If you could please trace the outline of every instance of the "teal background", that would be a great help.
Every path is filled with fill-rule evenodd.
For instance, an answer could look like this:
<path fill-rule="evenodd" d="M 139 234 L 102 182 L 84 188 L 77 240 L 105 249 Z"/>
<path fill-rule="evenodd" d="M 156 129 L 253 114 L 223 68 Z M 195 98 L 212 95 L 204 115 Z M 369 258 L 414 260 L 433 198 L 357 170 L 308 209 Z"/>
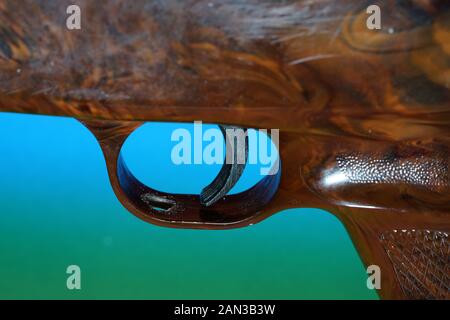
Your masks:
<path fill-rule="evenodd" d="M 247 228 L 222 231 L 186 230 L 162 228 L 144 223 L 127 212 L 117 200 L 110 186 L 102 153 L 96 140 L 86 128 L 73 119 L 9 114 L 0 114 L 0 298 L 113 299 L 119 298 L 196 299 L 378 299 L 376 292 L 367 289 L 365 270 L 342 224 L 329 213 L 314 209 L 299 209 L 284 211 L 261 223 Z M 214 166 L 175 167 L 170 163 L 170 132 L 180 125 L 168 124 L 152 124 L 144 127 L 131 137 L 124 149 L 126 160 L 133 172 L 146 183 L 161 190 L 179 192 L 197 191 L 212 179 L 219 168 Z M 72 264 L 80 265 L 82 275 L 82 290 L 72 292 L 66 288 L 66 267 Z M 247 168 L 243 180 L 234 192 L 247 188 L 258 179 L 256 166 Z"/>

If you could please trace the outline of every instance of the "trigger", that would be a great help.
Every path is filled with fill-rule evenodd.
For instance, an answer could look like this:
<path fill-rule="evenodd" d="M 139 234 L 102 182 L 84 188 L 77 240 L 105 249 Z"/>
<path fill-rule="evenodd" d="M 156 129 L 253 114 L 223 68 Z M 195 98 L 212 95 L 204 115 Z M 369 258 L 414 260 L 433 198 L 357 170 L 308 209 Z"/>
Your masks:
<path fill-rule="evenodd" d="M 203 206 L 210 206 L 214 204 L 222 198 L 233 188 L 240 178 L 245 168 L 248 157 L 248 143 L 247 130 L 239 127 L 223 125 L 219 125 L 221 131 L 224 136 L 226 143 L 226 160 L 217 176 L 212 183 L 205 187 L 200 194 L 200 201 Z"/>

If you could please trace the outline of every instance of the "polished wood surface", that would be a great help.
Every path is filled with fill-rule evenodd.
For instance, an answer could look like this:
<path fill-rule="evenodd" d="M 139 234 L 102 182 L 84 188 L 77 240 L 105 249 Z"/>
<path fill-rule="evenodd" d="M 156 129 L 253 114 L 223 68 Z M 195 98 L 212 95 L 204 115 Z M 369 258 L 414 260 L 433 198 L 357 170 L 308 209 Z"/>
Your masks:
<path fill-rule="evenodd" d="M 317 207 L 333 212 L 346 226 L 366 265 L 378 264 L 382 270 L 381 296 L 385 298 L 450 298 L 449 246 L 450 210 L 450 2 L 437 0 L 387 1 L 327 0 L 271 1 L 267 0 L 181 1 L 119 1 L 69 1 L 20 0 L 0 2 L 0 111 L 69 116 L 79 118 L 97 137 L 105 155 L 112 186 L 122 204 L 143 220 L 163 226 L 219 229 L 245 226 L 262 220 L 286 208 Z M 141 184 L 128 169 L 120 155 L 122 144 L 137 127 L 148 121 L 196 121 L 253 128 L 280 129 L 280 147 L 281 169 L 277 175 L 267 176 L 253 188 L 240 194 L 226 197 L 210 207 L 203 206 L 198 195 L 176 195 L 159 192 Z M 82 8 L 82 30 L 65 29 L 66 7 L 76 3 Z M 379 4 L 382 14 L 382 30 L 368 30 L 366 7 Z"/>

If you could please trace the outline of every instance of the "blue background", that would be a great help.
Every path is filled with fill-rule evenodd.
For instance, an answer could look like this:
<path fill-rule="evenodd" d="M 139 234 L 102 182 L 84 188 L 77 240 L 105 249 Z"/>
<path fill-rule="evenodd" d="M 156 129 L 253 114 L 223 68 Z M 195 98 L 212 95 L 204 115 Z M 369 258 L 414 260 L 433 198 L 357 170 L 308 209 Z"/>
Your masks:
<path fill-rule="evenodd" d="M 310 299 L 314 298 L 337 299 L 377 299 L 376 293 L 366 288 L 367 274 L 342 224 L 331 214 L 315 209 L 297 209 L 282 212 L 259 224 L 247 228 L 222 231 L 186 230 L 162 228 L 144 223 L 127 212 L 117 200 L 110 186 L 102 153 L 96 140 L 88 130 L 74 119 L 2 113 L 0 117 L 0 298 L 91 298 L 228 299 Z M 170 139 L 171 132 L 180 124 L 148 124 L 132 135 L 124 148 L 125 158 L 132 171 L 144 182 L 158 189 L 171 192 L 197 192 L 214 178 L 220 166 L 174 166 L 170 160 L 170 151 L 174 144 Z M 71 291 L 66 288 L 66 267 L 72 264 L 80 265 L 82 290 Z M 258 168 L 256 164 L 247 168 L 243 178 L 233 191 L 245 190 L 259 179 Z"/>

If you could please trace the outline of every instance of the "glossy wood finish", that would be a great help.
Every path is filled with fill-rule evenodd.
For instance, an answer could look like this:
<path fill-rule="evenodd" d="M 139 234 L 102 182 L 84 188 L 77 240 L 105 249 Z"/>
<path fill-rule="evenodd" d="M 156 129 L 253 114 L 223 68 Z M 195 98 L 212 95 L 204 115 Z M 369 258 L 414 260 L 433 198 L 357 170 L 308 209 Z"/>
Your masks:
<path fill-rule="evenodd" d="M 96 135 L 104 152 L 112 185 L 120 201 L 139 218 L 162 226 L 219 229 L 245 226 L 262 220 L 286 208 L 317 207 L 333 212 L 346 226 L 366 265 L 377 264 L 382 268 L 381 296 L 385 298 L 449 298 L 450 166 L 450 6 L 447 1 L 433 0 L 393 1 L 326 0 L 272 1 L 267 0 L 181 1 L 172 0 L 162 1 L 66 1 L 25 0 L 21 1 L 0 1 L 0 111 L 69 116 L 78 118 Z M 133 177 L 120 157 L 121 146 L 131 132 L 146 121 L 191 121 L 195 120 L 252 128 L 280 128 L 280 175 L 269 176 L 248 192 L 224 198 L 209 208 L 202 206 L 198 195 L 175 195 L 159 192 L 143 185 Z M 81 5 L 83 14 L 82 31 L 68 31 L 65 27 L 65 8 L 72 3 Z M 377 3 L 382 9 L 382 31 L 366 29 L 366 7 Z"/>

